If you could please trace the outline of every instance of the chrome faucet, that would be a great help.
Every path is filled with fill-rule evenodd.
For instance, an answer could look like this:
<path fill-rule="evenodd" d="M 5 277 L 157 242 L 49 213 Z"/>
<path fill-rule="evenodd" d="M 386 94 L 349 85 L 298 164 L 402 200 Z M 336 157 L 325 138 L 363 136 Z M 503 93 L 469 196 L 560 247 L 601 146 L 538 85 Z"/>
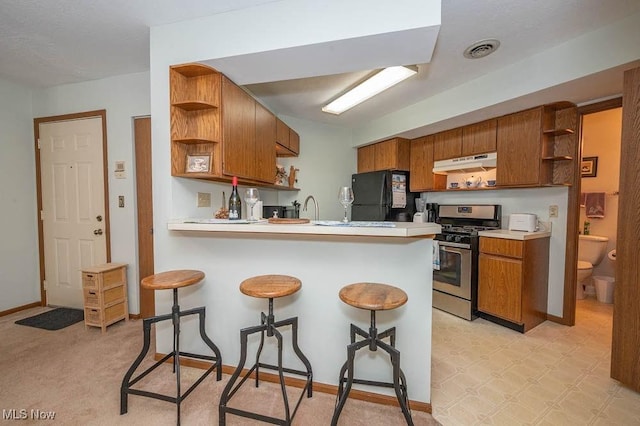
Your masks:
<path fill-rule="evenodd" d="M 314 197 L 311 195 L 310 195 L 305 199 L 303 207 L 303 211 L 307 211 L 307 204 L 309 200 L 312 200 L 315 207 L 315 213 L 314 220 L 318 220 L 319 218 L 319 209 L 318 204 Z"/>

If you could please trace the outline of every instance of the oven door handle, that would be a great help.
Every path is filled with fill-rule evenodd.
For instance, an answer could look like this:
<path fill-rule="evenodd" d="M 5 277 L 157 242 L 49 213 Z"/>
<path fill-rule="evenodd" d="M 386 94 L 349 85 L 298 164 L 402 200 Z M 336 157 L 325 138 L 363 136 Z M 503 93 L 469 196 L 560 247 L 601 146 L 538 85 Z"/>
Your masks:
<path fill-rule="evenodd" d="M 440 247 L 444 250 L 443 251 L 456 254 L 463 255 L 464 253 L 460 250 L 452 249 L 448 247 L 444 246 L 442 246 Z"/>

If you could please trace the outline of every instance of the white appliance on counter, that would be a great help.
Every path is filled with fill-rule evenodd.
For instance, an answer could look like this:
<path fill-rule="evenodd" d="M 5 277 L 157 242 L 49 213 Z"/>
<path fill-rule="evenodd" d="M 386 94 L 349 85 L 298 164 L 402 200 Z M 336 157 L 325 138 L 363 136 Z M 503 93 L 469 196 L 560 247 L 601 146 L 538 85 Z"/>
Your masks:
<path fill-rule="evenodd" d="M 509 215 L 509 222 L 508 229 L 515 231 L 534 232 L 538 230 L 538 220 L 537 215 L 529 213 L 515 213 Z"/>

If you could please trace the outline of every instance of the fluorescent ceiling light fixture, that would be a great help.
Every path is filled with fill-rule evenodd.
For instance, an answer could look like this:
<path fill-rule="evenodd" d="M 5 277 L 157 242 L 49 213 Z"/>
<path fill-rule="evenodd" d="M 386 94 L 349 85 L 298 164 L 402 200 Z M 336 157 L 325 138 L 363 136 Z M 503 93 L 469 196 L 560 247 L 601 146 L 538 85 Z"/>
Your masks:
<path fill-rule="evenodd" d="M 333 114 L 338 115 L 368 99 L 395 85 L 417 73 L 417 67 L 394 66 L 384 69 L 328 104 L 322 108 L 322 111 Z"/>

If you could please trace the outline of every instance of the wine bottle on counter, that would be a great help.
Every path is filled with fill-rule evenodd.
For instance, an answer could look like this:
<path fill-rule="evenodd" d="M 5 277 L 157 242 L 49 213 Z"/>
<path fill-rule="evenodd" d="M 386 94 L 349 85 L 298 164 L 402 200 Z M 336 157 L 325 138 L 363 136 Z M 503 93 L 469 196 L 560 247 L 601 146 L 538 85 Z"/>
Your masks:
<path fill-rule="evenodd" d="M 238 181 L 237 177 L 234 176 L 232 179 L 232 191 L 231 195 L 229 199 L 229 220 L 237 220 L 241 219 L 241 199 L 238 193 L 237 187 Z"/>

